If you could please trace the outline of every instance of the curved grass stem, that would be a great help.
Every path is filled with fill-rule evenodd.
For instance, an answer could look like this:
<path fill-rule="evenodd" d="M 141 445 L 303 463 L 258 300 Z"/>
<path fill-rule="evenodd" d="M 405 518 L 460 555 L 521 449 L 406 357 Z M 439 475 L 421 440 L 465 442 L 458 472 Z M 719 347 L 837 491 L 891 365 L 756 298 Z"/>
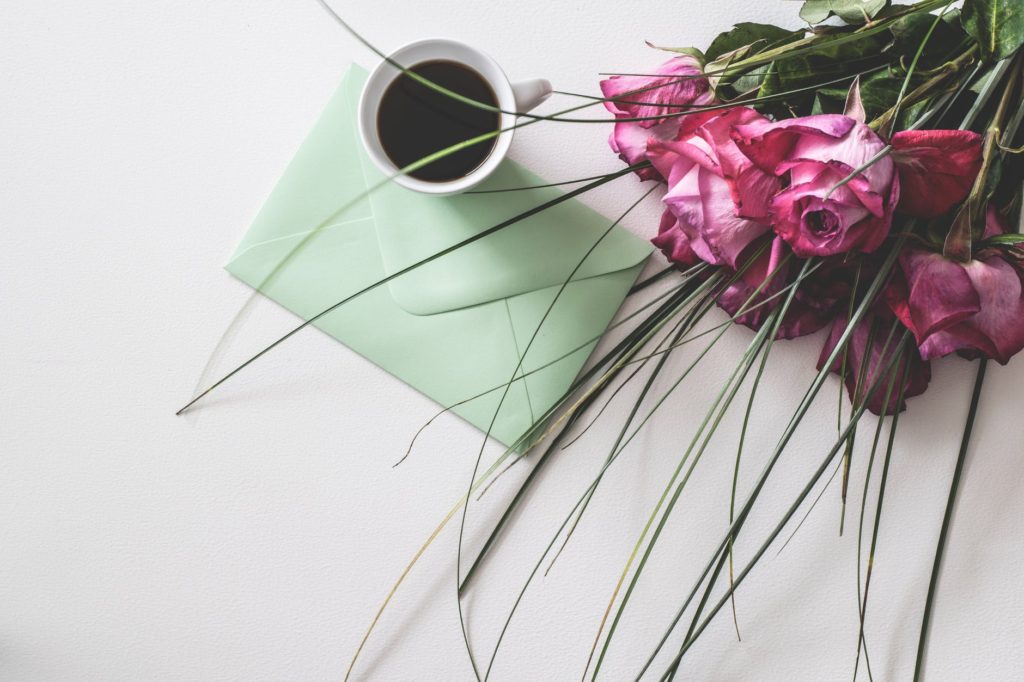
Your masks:
<path fill-rule="evenodd" d="M 958 455 L 952 479 L 938 539 L 923 612 L 913 678 L 915 682 L 921 679 L 928 638 L 931 614 L 938 583 L 945 546 L 953 514 L 960 482 L 980 401 L 981 391 L 987 367 L 987 360 L 982 358 L 979 363 Z"/>

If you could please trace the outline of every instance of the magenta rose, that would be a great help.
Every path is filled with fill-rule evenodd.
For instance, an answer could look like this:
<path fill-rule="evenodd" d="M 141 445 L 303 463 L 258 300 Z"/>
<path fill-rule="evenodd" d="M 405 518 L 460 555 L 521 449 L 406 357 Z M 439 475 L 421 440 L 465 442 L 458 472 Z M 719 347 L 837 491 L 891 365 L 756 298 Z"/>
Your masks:
<path fill-rule="evenodd" d="M 652 138 L 660 140 L 675 139 L 684 116 L 670 116 L 691 107 L 713 104 L 715 100 L 710 85 L 701 68 L 700 64 L 694 57 L 683 55 L 665 61 L 652 76 L 614 76 L 601 82 L 600 87 L 606 99 L 605 106 L 617 119 L 648 118 L 640 121 L 619 120 L 609 138 L 609 145 L 627 164 L 632 165 L 645 160 L 648 140 Z M 658 179 L 659 175 L 652 167 L 636 171 L 642 179 Z"/>
<path fill-rule="evenodd" d="M 885 371 L 899 348 L 899 342 L 904 332 L 903 326 L 884 307 L 876 306 L 864 315 L 854 329 L 847 343 L 845 353 L 840 353 L 830 366 L 830 371 L 841 376 L 845 366 L 845 375 L 840 377 L 844 382 L 851 400 L 856 406 L 866 402 L 867 409 L 877 415 L 891 415 L 905 409 L 905 399 L 921 394 L 927 389 L 931 376 L 930 364 L 912 348 L 897 365 L 893 376 Z M 818 370 L 822 369 L 849 325 L 849 319 L 844 311 L 834 322 L 818 361 Z M 904 373 L 908 376 L 902 387 L 904 402 L 899 399 Z M 890 396 L 887 404 L 886 397 L 888 391 Z M 868 390 L 876 383 L 874 391 Z M 893 389 L 889 393 L 890 382 Z"/>
<path fill-rule="evenodd" d="M 886 156 L 875 162 L 842 187 L 835 186 L 885 147 L 885 142 L 865 124 L 846 115 L 824 114 L 783 120 L 778 122 L 757 122 L 734 126 L 733 136 L 740 150 L 764 171 L 780 178 L 786 187 L 770 201 L 771 228 L 785 240 L 799 257 L 826 256 L 852 251 L 871 252 L 878 248 L 889 234 L 894 209 L 899 197 L 900 188 L 893 160 Z"/>
<path fill-rule="evenodd" d="M 900 265 L 905 281 L 905 295 L 889 302 L 892 309 L 914 334 L 923 358 L 931 359 L 957 352 L 968 358 L 988 357 L 1004 365 L 1015 354 L 1024 348 L 1024 293 L 1021 264 L 1000 249 L 981 249 L 970 262 L 962 263 L 947 259 L 942 254 L 914 247 L 905 249 L 900 255 Z M 1006 232 L 1000 216 L 990 206 L 987 216 L 985 237 Z"/>
<path fill-rule="evenodd" d="M 646 153 L 656 170 L 668 182 L 668 191 L 662 200 L 676 221 L 671 228 L 681 233 L 692 252 L 707 263 L 737 268 L 740 255 L 754 240 L 768 232 L 768 208 L 770 199 L 780 188 L 779 179 L 764 172 L 739 151 L 730 134 L 734 125 L 768 120 L 752 109 L 738 107 L 710 117 L 690 119 L 680 129 L 680 139 L 668 141 L 650 140 Z"/>

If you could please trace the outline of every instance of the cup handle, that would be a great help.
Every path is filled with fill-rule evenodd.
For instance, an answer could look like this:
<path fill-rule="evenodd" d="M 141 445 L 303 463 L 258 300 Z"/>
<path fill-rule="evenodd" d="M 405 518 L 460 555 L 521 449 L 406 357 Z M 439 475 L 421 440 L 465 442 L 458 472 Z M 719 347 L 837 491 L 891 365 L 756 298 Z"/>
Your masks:
<path fill-rule="evenodd" d="M 552 92 L 552 85 L 547 79 L 534 79 L 511 84 L 512 87 L 516 111 L 522 113 L 529 111 L 536 107 L 548 98 Z"/>

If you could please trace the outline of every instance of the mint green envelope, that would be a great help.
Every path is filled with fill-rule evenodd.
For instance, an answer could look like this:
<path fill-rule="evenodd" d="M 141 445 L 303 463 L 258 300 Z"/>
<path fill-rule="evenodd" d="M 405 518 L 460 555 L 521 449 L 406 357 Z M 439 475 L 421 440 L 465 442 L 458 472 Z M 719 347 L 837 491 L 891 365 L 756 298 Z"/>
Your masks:
<path fill-rule="evenodd" d="M 228 263 L 227 271 L 304 319 L 396 271 L 560 194 L 552 188 L 515 192 L 437 197 L 422 195 L 389 183 L 338 215 L 342 208 L 383 177 L 362 152 L 354 115 L 366 72 L 353 64 Z M 351 301 L 314 323 L 322 330 L 446 407 L 507 383 L 541 319 L 566 277 L 613 222 L 571 199 L 410 272 Z M 505 399 L 490 434 L 502 443 L 511 444 L 550 408 L 573 382 L 593 348 L 593 343 L 544 368 L 555 359 L 603 334 L 652 249 L 646 241 L 616 227 L 585 261 L 544 322 Z M 499 388 L 452 411 L 486 432 L 504 390 Z M 479 189 L 543 184 L 543 180 L 508 160 Z"/>

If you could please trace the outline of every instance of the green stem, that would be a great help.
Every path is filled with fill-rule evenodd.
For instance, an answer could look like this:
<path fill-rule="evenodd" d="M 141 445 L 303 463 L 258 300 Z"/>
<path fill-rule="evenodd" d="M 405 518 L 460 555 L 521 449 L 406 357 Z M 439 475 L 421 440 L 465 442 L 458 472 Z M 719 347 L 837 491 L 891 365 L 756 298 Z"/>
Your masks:
<path fill-rule="evenodd" d="M 946 541 L 953 514 L 956 498 L 979 404 L 980 396 L 987 366 L 987 359 L 982 358 L 979 362 L 973 391 L 955 469 L 953 475 L 933 563 L 921 626 L 913 680 L 918 682 L 921 678 L 932 609 Z"/>

